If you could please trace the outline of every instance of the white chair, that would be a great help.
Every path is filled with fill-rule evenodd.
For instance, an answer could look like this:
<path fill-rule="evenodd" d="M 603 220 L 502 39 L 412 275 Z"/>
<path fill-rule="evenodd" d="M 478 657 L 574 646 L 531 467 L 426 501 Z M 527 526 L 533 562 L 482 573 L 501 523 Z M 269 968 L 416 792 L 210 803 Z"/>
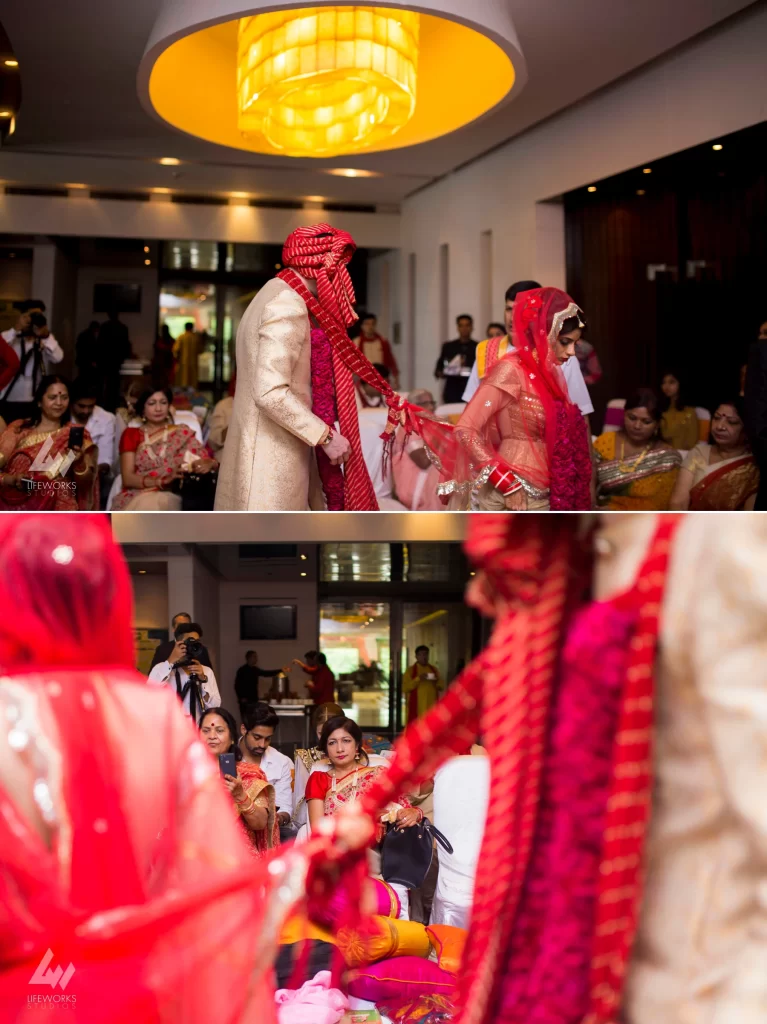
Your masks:
<path fill-rule="evenodd" d="M 435 411 L 435 416 L 439 419 L 445 420 L 454 423 L 459 419 L 466 407 L 466 403 L 462 402 L 450 403 L 439 405 Z"/>
<path fill-rule="evenodd" d="M 439 870 L 431 917 L 431 924 L 442 924 L 467 929 L 473 901 L 475 878 L 484 834 L 490 786 L 490 764 L 488 756 L 453 757 L 436 772 L 433 797 L 435 827 L 444 834 L 453 847 L 453 853 L 449 854 L 438 845 Z"/>
<path fill-rule="evenodd" d="M 406 507 L 392 497 L 393 492 L 392 471 L 391 463 L 387 467 L 387 473 L 383 472 L 384 443 L 380 436 L 386 426 L 388 410 L 384 409 L 366 409 L 361 411 L 359 415 L 360 436 L 363 455 L 376 494 L 380 511 L 407 511 Z"/>

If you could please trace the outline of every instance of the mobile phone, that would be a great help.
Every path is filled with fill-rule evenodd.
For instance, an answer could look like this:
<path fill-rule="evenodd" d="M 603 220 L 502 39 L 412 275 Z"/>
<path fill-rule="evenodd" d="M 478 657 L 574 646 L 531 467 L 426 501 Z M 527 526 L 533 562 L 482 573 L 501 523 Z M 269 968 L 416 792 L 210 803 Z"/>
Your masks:
<path fill-rule="evenodd" d="M 234 753 L 225 753 L 219 755 L 219 764 L 222 777 L 226 775 L 237 778 L 236 761 Z"/>
<path fill-rule="evenodd" d="M 71 449 L 82 447 L 84 440 L 84 426 L 80 425 L 80 426 L 70 426 L 68 447 Z"/>

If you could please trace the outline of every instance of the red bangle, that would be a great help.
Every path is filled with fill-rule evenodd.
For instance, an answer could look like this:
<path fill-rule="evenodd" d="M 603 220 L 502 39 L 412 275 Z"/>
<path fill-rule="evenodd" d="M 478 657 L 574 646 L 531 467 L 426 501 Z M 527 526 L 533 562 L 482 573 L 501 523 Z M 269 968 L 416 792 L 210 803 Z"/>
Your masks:
<path fill-rule="evenodd" d="M 500 462 L 495 464 L 488 479 L 492 486 L 498 490 L 505 496 L 509 496 L 522 488 L 522 485 L 507 464 Z"/>

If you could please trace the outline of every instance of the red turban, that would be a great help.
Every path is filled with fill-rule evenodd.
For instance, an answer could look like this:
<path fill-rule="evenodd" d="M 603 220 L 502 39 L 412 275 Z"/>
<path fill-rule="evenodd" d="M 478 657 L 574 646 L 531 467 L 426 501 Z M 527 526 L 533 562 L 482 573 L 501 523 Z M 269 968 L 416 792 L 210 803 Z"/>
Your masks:
<path fill-rule="evenodd" d="M 358 318 L 354 310 L 355 294 L 347 266 L 356 249 L 356 243 L 349 233 L 322 223 L 316 225 L 298 228 L 288 236 L 283 248 L 283 264 L 309 279 L 317 279 L 319 304 L 343 327 L 353 324 Z"/>

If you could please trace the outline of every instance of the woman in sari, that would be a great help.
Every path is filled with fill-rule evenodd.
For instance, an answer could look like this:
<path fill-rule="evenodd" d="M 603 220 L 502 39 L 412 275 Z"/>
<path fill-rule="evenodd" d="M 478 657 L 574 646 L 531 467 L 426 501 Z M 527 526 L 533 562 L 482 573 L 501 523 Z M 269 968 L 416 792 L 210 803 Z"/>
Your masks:
<path fill-rule="evenodd" d="M 163 1022 L 249 1024 L 276 1024 L 272 971 L 281 924 L 301 897 L 308 847 L 282 850 L 266 864 L 253 856 L 236 821 L 217 766 L 173 693 L 149 686 L 134 668 L 132 587 L 126 564 L 104 515 L 0 515 L 0 607 L 14 612 L 0 616 L 0 901 L 0 1002 L 3 1021 L 24 1021 L 30 1014 L 30 1001 L 53 989 L 29 987 L 39 963 L 53 959 L 50 976 L 72 963 L 76 971 L 54 997 L 78 1024 L 157 1024 Z"/>
<path fill-rule="evenodd" d="M 120 438 L 120 460 L 123 488 L 115 498 L 112 507 L 112 511 L 180 511 L 182 506 L 181 497 L 170 489 L 187 472 L 206 474 L 217 468 L 218 463 L 208 455 L 189 427 L 173 423 L 171 408 L 172 394 L 168 388 L 150 388 L 143 392 L 136 403 L 136 413 L 143 421 L 143 427 L 127 427 Z"/>
<path fill-rule="evenodd" d="M 238 731 L 233 717 L 226 709 L 219 707 L 205 712 L 200 719 L 200 734 L 214 758 L 225 753 L 234 753 L 237 769 L 237 777 L 224 775 L 224 783 L 235 804 L 238 822 L 253 854 L 260 858 L 280 843 L 279 827 L 276 817 L 274 789 L 259 766 L 243 760 L 242 753 L 236 739 Z"/>
<path fill-rule="evenodd" d="M 597 503 L 599 508 L 614 511 L 659 511 L 668 510 L 681 463 L 681 455 L 660 438 L 661 415 L 658 401 L 654 393 L 648 389 L 640 389 L 626 401 L 623 430 L 603 433 L 593 445 L 597 458 Z"/>
<path fill-rule="evenodd" d="M 325 755 L 329 763 L 328 771 L 314 770 L 310 776 L 306 788 L 306 798 L 310 826 L 314 832 L 324 817 L 332 817 L 344 807 L 359 800 L 385 770 L 385 766 L 373 766 L 363 747 L 363 737 L 358 724 L 349 718 L 338 716 L 325 722 L 319 742 L 319 748 Z M 374 841 L 378 843 L 384 836 L 386 822 L 396 823 L 397 827 L 410 827 L 423 819 L 420 809 L 412 807 L 405 798 L 399 798 L 387 807 L 379 819 Z"/>
<path fill-rule="evenodd" d="M 582 312 L 567 294 L 551 287 L 520 293 L 514 304 L 514 350 L 496 362 L 469 403 L 456 427 L 423 420 L 419 429 L 437 461 L 441 476 L 440 493 L 448 497 L 450 510 L 588 510 L 591 506 L 592 465 L 586 423 L 577 406 L 571 403 L 561 367 L 573 355 L 584 324 Z"/>
<path fill-rule="evenodd" d="M 671 500 L 671 508 L 680 511 L 750 511 L 754 509 L 760 478 L 759 469 L 749 448 L 743 421 L 743 400 L 739 398 L 719 405 L 712 420 L 711 443 L 698 443 L 688 454 L 683 463 Z"/>
<path fill-rule="evenodd" d="M 317 706 L 313 712 L 311 726 L 312 734 L 316 739 L 316 744 L 310 748 L 296 750 L 294 763 L 293 822 L 300 829 L 308 824 L 308 815 L 305 794 L 308 779 L 316 765 L 325 771 L 330 765 L 326 753 L 320 749 L 319 744 L 324 726 L 329 719 L 343 716 L 343 710 L 338 704 L 327 702 Z"/>
<path fill-rule="evenodd" d="M 700 441 L 700 429 L 696 409 L 688 401 L 678 375 L 674 372 L 667 372 L 662 376 L 660 406 L 662 414 L 661 418 L 660 437 L 672 447 L 685 452 L 691 450 Z"/>
<path fill-rule="evenodd" d="M 0 511 L 62 511 L 97 510 L 99 506 L 98 452 L 88 432 L 84 430 L 82 444 L 70 445 L 70 431 L 76 425 L 70 422 L 68 383 L 60 376 L 50 375 L 42 378 L 34 397 L 37 412 L 26 420 L 16 420 L 6 427 L 0 436 Z"/>

